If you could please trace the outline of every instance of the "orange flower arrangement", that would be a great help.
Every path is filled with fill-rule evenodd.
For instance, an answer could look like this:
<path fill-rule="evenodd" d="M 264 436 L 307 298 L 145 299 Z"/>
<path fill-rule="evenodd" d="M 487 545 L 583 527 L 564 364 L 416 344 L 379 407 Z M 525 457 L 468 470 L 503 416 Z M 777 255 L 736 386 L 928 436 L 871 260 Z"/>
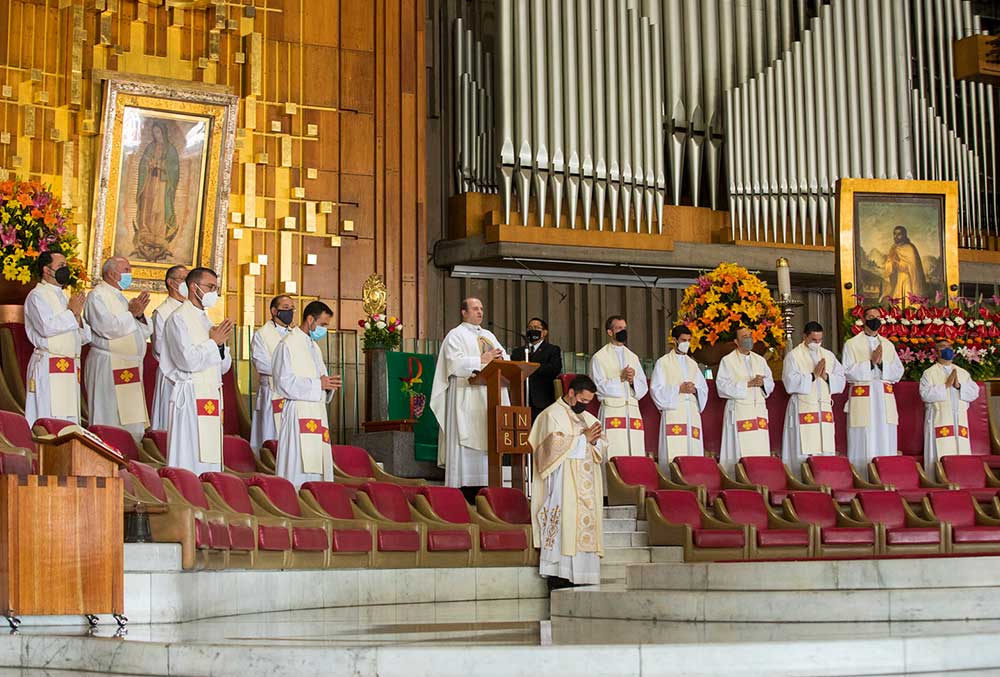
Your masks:
<path fill-rule="evenodd" d="M 713 270 L 698 277 L 694 283 L 685 290 L 678 314 L 680 319 L 692 332 L 692 349 L 734 340 L 738 329 L 742 326 L 749 328 L 755 342 L 759 342 L 775 350 L 780 350 L 784 344 L 784 332 L 781 312 L 765 283 L 758 277 L 745 268 L 734 263 L 723 262 Z"/>

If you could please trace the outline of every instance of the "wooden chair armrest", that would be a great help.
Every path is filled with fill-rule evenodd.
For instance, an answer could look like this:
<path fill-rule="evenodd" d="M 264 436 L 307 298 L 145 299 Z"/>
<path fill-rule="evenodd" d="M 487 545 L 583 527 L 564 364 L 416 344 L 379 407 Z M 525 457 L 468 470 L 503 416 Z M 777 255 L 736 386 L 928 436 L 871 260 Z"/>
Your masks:
<path fill-rule="evenodd" d="M 868 485 L 873 483 L 882 486 L 886 485 L 881 479 L 875 466 L 874 462 L 869 462 L 868 467 L 869 477 L 871 478 L 871 482 L 864 482 Z M 860 477 L 852 465 L 852 473 L 855 477 L 856 483 Z M 872 487 L 863 487 L 867 489 Z"/>
<path fill-rule="evenodd" d="M 359 486 L 374 481 L 370 478 L 363 478 L 344 474 L 335 469 L 334 472 L 334 481 L 352 486 Z"/>
<path fill-rule="evenodd" d="M 300 519 L 298 516 L 287 513 L 276 506 L 267 496 L 260 487 L 254 486 L 249 486 L 248 491 L 255 514 L 259 514 L 265 516 L 279 517 L 290 521 Z"/>
<path fill-rule="evenodd" d="M 941 522 L 935 516 L 931 509 L 926 497 L 925 497 L 922 504 L 924 513 L 929 517 L 919 516 L 910 506 L 907 502 L 903 501 L 905 517 L 905 524 L 909 527 L 937 527 Z"/>
<path fill-rule="evenodd" d="M 151 439 L 144 438 L 138 448 L 140 459 L 144 462 L 154 465 L 159 465 L 161 466 L 166 464 L 166 460 L 160 451 L 156 446 Z"/>
<path fill-rule="evenodd" d="M 720 469 L 721 481 L 721 485 L 723 489 L 735 489 L 756 490 L 760 491 L 761 488 L 751 483 L 746 483 L 738 481 L 728 476 L 725 472 Z"/>
<path fill-rule="evenodd" d="M 468 532 L 475 542 L 478 543 L 479 526 L 475 524 L 468 524 L 449 522 L 444 520 L 437 515 L 422 496 L 416 496 L 416 503 L 419 504 L 420 498 L 424 500 L 425 505 L 424 509 L 430 514 L 425 513 L 414 504 L 410 504 L 410 511 L 412 520 L 416 522 L 424 524 L 428 529 L 463 530 Z"/>
<path fill-rule="evenodd" d="M 787 482 L 790 488 L 796 491 L 818 491 L 830 494 L 832 493 L 829 487 L 813 482 L 805 482 L 795 477 L 786 465 L 784 468 Z"/>
<path fill-rule="evenodd" d="M 655 499 L 646 498 L 646 515 L 649 523 L 650 545 L 682 545 L 691 540 L 691 531 L 689 525 L 677 525 L 666 520 L 662 514 Z"/>
<path fill-rule="evenodd" d="M 261 459 L 257 458 L 255 461 L 256 472 L 260 474 L 271 475 L 275 475 L 275 469 L 270 467 L 264 463 Z"/>
<path fill-rule="evenodd" d="M 984 468 L 986 475 L 986 483 L 988 487 L 995 488 L 1000 488 L 1000 479 L 997 478 L 992 469 L 984 461 Z"/>
<path fill-rule="evenodd" d="M 723 526 L 718 528 L 738 528 L 742 525 L 731 518 L 721 498 L 716 498 L 713 503 L 714 517 L 708 517 L 713 521 Z M 704 520 L 709 515 L 703 514 L 702 519 Z"/>
<path fill-rule="evenodd" d="M 916 467 L 918 474 L 921 487 L 930 488 L 957 488 L 957 486 L 952 485 L 945 481 L 938 481 L 932 480 L 928 477 L 921 464 L 917 463 Z"/>
<path fill-rule="evenodd" d="M 991 516 L 981 508 L 977 500 L 973 500 L 974 509 L 976 514 L 976 524 L 986 526 L 1000 526 L 1000 518 Z"/>
<path fill-rule="evenodd" d="M 766 506 L 768 514 L 768 524 L 769 528 L 782 529 L 795 529 L 810 528 L 811 525 L 807 522 L 795 521 L 790 520 L 779 514 L 769 506 Z"/>
<path fill-rule="evenodd" d="M 373 462 L 372 465 L 375 481 L 386 482 L 406 486 L 426 486 L 426 480 L 418 478 L 404 478 L 390 474 L 382 469 Z"/>
<path fill-rule="evenodd" d="M 885 486 L 879 482 L 872 482 L 865 479 L 858 473 L 856 469 L 852 466 L 851 471 L 853 479 L 854 488 L 865 489 L 881 489 Z"/>
<path fill-rule="evenodd" d="M 481 520 L 492 522 L 498 525 L 511 524 L 501 519 L 495 512 L 485 496 L 476 496 L 475 500 L 476 504 L 474 509 Z"/>
<path fill-rule="evenodd" d="M 842 527 L 867 527 L 874 526 L 869 522 L 859 520 L 847 515 L 838 507 L 837 526 Z"/>
<path fill-rule="evenodd" d="M 223 466 L 224 470 L 227 474 L 230 474 L 243 479 L 248 479 L 252 477 L 257 472 L 239 472 L 232 469 L 227 466 Z"/>

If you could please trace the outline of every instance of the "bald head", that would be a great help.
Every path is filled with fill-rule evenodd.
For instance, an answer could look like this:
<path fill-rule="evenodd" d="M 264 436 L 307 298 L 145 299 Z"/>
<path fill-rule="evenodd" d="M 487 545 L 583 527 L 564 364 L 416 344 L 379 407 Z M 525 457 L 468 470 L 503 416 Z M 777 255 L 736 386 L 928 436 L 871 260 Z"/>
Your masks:
<path fill-rule="evenodd" d="M 120 288 L 124 288 L 129 285 L 120 285 L 123 276 L 127 273 L 131 276 L 131 264 L 125 257 L 115 256 L 106 260 L 102 267 L 102 279 L 110 285 Z"/>

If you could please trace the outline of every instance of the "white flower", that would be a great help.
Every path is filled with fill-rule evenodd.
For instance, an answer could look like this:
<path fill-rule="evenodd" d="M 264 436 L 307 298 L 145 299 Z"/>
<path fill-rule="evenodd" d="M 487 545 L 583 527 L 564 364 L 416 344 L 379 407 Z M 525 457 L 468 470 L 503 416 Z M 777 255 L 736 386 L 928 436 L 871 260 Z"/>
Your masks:
<path fill-rule="evenodd" d="M 906 318 L 901 318 L 900 323 L 904 326 L 908 326 L 911 324 L 910 320 Z"/>
<path fill-rule="evenodd" d="M 885 319 L 887 324 L 896 324 L 898 320 L 894 317 L 890 316 Z"/>
<path fill-rule="evenodd" d="M 380 329 L 385 329 L 387 325 L 384 321 L 379 321 L 376 323 L 376 327 Z"/>
<path fill-rule="evenodd" d="M 857 326 L 861 326 L 863 325 L 863 321 L 860 319 L 858 319 L 853 323 Z"/>
<path fill-rule="evenodd" d="M 985 325 L 989 327 L 989 326 L 993 326 L 994 323 L 991 321 L 987 320 L 986 322 L 985 320 Z"/>
<path fill-rule="evenodd" d="M 956 325 L 950 320 L 948 320 L 944 322 L 945 325 L 950 327 L 954 327 Z"/>
<path fill-rule="evenodd" d="M 944 321 L 939 318 L 934 318 L 932 323 L 936 326 L 940 326 L 944 324 Z M 926 324 L 927 320 L 925 320 Z"/>
<path fill-rule="evenodd" d="M 963 326 L 965 324 L 965 320 L 961 317 L 956 317 L 954 320 L 955 325 L 959 326 Z"/>
<path fill-rule="evenodd" d="M 922 323 L 925 324 L 931 324 L 932 321 L 931 318 L 923 318 Z"/>

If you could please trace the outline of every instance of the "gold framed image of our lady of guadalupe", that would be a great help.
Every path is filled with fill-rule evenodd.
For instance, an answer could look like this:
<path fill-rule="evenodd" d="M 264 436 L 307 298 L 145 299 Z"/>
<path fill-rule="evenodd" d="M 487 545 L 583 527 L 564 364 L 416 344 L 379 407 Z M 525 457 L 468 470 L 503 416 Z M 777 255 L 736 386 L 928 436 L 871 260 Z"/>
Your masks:
<path fill-rule="evenodd" d="M 110 73 L 103 83 L 104 102 L 101 124 L 101 148 L 95 198 L 95 219 L 88 266 L 93 279 L 99 279 L 102 262 L 115 255 L 130 259 L 136 289 L 162 292 L 165 270 L 173 265 L 207 266 L 222 274 L 238 98 L 221 87 L 150 77 L 134 78 Z"/>
<path fill-rule="evenodd" d="M 854 307 L 860 298 L 867 304 L 876 304 L 889 299 L 903 306 L 921 303 L 924 298 L 931 303 L 948 302 L 958 294 L 958 183 L 946 181 L 894 180 L 845 178 L 838 181 L 836 192 L 838 226 L 836 244 L 836 274 L 839 281 L 841 310 L 845 311 Z"/>

